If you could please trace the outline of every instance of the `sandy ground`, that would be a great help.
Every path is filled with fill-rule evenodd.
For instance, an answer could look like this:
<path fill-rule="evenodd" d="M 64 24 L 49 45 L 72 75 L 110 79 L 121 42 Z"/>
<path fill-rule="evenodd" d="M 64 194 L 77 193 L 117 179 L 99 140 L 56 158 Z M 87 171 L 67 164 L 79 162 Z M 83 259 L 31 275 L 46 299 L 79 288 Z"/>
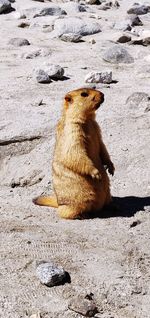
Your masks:
<path fill-rule="evenodd" d="M 101 24 L 102 32 L 84 37 L 84 42 L 76 43 L 63 42 L 59 39 L 50 39 L 50 32 L 45 32 L 43 25 L 52 23 L 57 17 L 29 17 L 25 20 L 30 24 L 30 28 L 19 28 L 18 25 L 22 20 L 16 18 L 16 12 L 0 15 L 1 22 L 0 35 L 1 40 L 0 51 L 0 73 L 1 77 L 0 94 L 0 148 L 1 152 L 0 163 L 0 254 L 1 258 L 0 267 L 0 316 L 7 318 L 24 318 L 39 312 L 42 318 L 60 317 L 73 318 L 82 316 L 68 309 L 68 303 L 73 296 L 92 292 L 96 303 L 100 312 L 99 317 L 129 318 L 150 318 L 150 214 L 149 159 L 150 155 L 149 146 L 149 114 L 144 103 L 133 107 L 126 103 L 127 98 L 134 92 L 143 92 L 149 94 L 150 80 L 150 51 L 149 46 L 122 44 L 134 58 L 134 64 L 109 64 L 102 59 L 103 52 L 112 45 L 112 41 L 121 32 L 111 28 L 113 22 L 124 20 L 127 14 L 127 10 L 134 2 L 119 0 L 120 7 L 104 11 L 100 10 L 98 5 L 89 5 L 89 9 L 100 18 L 89 18 Z M 55 209 L 34 206 L 31 199 L 42 193 L 48 194 L 52 191 L 51 176 L 51 166 L 55 137 L 55 126 L 60 116 L 63 98 L 65 93 L 73 89 L 85 86 L 84 78 L 88 72 L 97 70 L 103 71 L 108 70 L 112 71 L 114 83 L 96 85 L 105 95 L 105 102 L 97 113 L 97 120 L 102 129 L 104 139 L 116 168 L 115 176 L 111 180 L 112 195 L 120 206 L 119 212 L 115 215 L 104 215 L 100 218 L 68 221 L 59 219 Z M 41 285 L 35 274 L 36 262 L 40 260 L 51 260 L 55 263 L 63 266 L 70 274 L 72 283 L 51 288 Z M 61 65 L 65 70 L 65 75 L 68 79 L 61 81 L 54 81 L 49 84 L 38 84 L 34 76 L 34 69 L 42 66 L 44 62 L 48 62 Z M 17 0 L 12 5 L 18 12 L 33 7 L 41 7 L 50 5 L 28 0 Z M 15 37 L 21 37 L 30 40 L 31 46 L 15 47 L 8 45 L 8 41 Z M 23 54 L 35 51 L 42 48 L 48 52 L 45 56 L 41 56 L 31 59 L 24 59 Z M 140 16 L 144 26 L 135 27 L 138 31 L 142 29 L 146 30 L 150 29 L 150 13 Z M 90 17 L 90 12 L 77 13 L 72 12 L 72 16 Z M 95 44 L 88 43 L 91 39 L 95 39 Z M 61 7 L 63 2 L 54 2 Z M 43 99 L 43 105 L 37 105 Z"/>

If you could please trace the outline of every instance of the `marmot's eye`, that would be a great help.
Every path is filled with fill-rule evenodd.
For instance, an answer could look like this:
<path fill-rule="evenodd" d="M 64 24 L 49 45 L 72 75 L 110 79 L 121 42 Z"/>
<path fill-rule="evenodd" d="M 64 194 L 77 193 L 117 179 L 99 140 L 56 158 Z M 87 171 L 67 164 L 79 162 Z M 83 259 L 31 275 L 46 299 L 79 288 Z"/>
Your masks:
<path fill-rule="evenodd" d="M 86 92 L 82 92 L 81 95 L 83 97 L 87 97 L 88 95 L 88 93 Z"/>

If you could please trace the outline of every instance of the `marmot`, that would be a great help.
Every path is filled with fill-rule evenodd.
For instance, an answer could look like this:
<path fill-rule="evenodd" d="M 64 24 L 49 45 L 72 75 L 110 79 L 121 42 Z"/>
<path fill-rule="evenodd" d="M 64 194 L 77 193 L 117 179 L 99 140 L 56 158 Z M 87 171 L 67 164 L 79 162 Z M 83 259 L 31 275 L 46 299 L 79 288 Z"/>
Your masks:
<path fill-rule="evenodd" d="M 107 169 L 110 174 L 113 175 L 115 169 L 102 139 L 100 127 L 98 125 L 95 119 L 95 112 L 104 101 L 104 97 L 103 93 L 97 90 L 88 88 L 82 88 L 70 92 L 65 96 L 62 116 L 57 126 L 56 141 L 53 161 L 52 165 L 53 175 L 53 184 L 55 195 L 54 197 L 39 197 L 34 199 L 33 202 L 38 205 L 42 205 L 54 207 L 58 207 L 58 212 L 60 217 L 68 219 L 73 219 L 82 217 L 86 212 L 99 211 L 105 206 L 110 204 L 112 200 L 110 190 L 109 179 L 106 170 Z"/>

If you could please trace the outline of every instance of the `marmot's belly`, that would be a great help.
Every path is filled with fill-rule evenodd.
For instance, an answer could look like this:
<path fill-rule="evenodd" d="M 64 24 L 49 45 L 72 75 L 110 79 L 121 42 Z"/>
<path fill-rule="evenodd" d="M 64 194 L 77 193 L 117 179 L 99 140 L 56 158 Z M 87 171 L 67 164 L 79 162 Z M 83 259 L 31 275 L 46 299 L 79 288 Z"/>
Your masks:
<path fill-rule="evenodd" d="M 107 194 L 109 190 L 109 180 L 107 174 L 105 170 L 102 171 L 102 180 L 100 181 L 94 180 L 89 176 L 82 176 L 75 173 L 65 168 L 63 171 L 61 168 L 61 175 L 56 174 L 56 172 L 57 168 L 53 173 L 53 181 L 54 189 L 56 193 L 59 206 L 60 205 L 80 205 L 85 204 L 83 205 L 92 208 L 101 206 L 100 207 L 104 204 L 106 197 Z"/>

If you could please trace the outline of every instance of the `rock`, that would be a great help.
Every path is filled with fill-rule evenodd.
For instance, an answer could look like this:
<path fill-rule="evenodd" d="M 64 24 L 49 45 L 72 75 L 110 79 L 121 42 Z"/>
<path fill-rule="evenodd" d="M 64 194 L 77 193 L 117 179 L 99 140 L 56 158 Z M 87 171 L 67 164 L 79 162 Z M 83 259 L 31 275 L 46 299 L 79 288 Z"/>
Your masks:
<path fill-rule="evenodd" d="M 95 38 L 94 40 L 93 38 L 89 40 L 90 45 L 91 44 L 95 44 L 96 43 Z"/>
<path fill-rule="evenodd" d="M 38 12 L 40 13 L 37 13 L 32 17 L 36 18 L 34 17 L 48 16 L 46 15 L 55 16 L 66 15 L 67 13 L 59 7 L 51 6 L 53 7 L 48 7 L 43 9 Z"/>
<path fill-rule="evenodd" d="M 107 1 L 103 3 L 99 6 L 99 8 L 97 9 L 103 10 L 107 10 L 112 8 L 116 8 L 120 7 L 119 2 L 117 1 Z"/>
<path fill-rule="evenodd" d="M 139 32 L 139 37 L 135 40 L 134 40 L 130 43 L 135 45 L 137 45 L 135 44 L 140 45 L 146 46 L 150 45 L 150 31 L 148 30 L 141 30 L 143 31 Z"/>
<path fill-rule="evenodd" d="M 64 34 L 72 33 L 83 36 L 97 33 L 102 31 L 101 30 L 100 25 L 96 22 L 91 21 L 91 19 L 74 17 L 70 17 L 62 19 L 57 19 L 54 23 L 54 31 L 51 32 L 51 37 L 59 37 L 63 35 Z"/>
<path fill-rule="evenodd" d="M 0 0 L 0 15 L 2 13 L 6 13 L 10 11 L 11 11 L 12 8 L 11 5 L 10 1 L 6 0 Z"/>
<path fill-rule="evenodd" d="M 117 64 L 122 63 L 126 63 L 126 64 L 135 62 L 134 61 L 134 58 L 130 55 L 126 49 L 119 45 L 113 45 L 113 46 L 106 50 L 103 55 L 103 59 L 108 62 L 111 63 Z"/>
<path fill-rule="evenodd" d="M 40 69 L 36 70 L 36 79 L 38 83 L 50 83 L 51 81 L 51 80 L 49 76 L 44 70 Z"/>
<path fill-rule="evenodd" d="M 67 33 L 69 34 L 64 34 L 61 36 L 60 37 L 61 40 L 67 42 L 74 42 L 75 43 L 80 42 L 82 37 L 80 35 L 72 33 Z"/>
<path fill-rule="evenodd" d="M 84 316 L 89 317 L 93 317 L 98 311 L 96 306 L 93 300 L 91 300 L 79 295 L 71 299 L 70 304 L 69 302 L 68 308 Z"/>
<path fill-rule="evenodd" d="M 42 262 L 37 266 L 36 271 L 36 275 L 39 279 L 41 283 L 49 287 L 52 287 L 59 284 L 64 283 L 64 281 L 66 278 L 66 273 L 63 268 L 62 266 L 57 266 L 52 263 L 46 262 Z"/>
<path fill-rule="evenodd" d="M 65 11 L 66 12 L 68 13 L 66 14 L 73 15 L 75 13 L 82 12 L 86 12 L 86 6 L 84 5 L 79 4 L 75 2 L 67 2 L 63 4 L 62 7 Z"/>
<path fill-rule="evenodd" d="M 111 83 L 112 81 L 112 72 L 110 71 L 106 71 L 108 72 L 91 72 L 86 75 L 85 80 L 86 83 Z"/>
<path fill-rule="evenodd" d="M 37 314 L 33 314 L 29 317 L 32 318 L 41 318 L 41 317 L 40 313 L 35 313 Z M 34 0 L 34 1 L 35 1 L 36 0 Z"/>
<path fill-rule="evenodd" d="M 143 105 L 143 103 L 145 107 L 145 104 L 150 103 L 150 99 L 149 95 L 143 92 L 136 92 L 132 94 L 127 98 L 126 103 L 128 105 L 132 108 L 136 109 L 137 107 Z"/>
<path fill-rule="evenodd" d="M 21 38 L 13 38 L 9 40 L 8 44 L 18 47 L 29 45 L 30 45 L 30 43 L 27 39 Z"/>
<path fill-rule="evenodd" d="M 113 27 L 115 30 L 130 31 L 131 30 L 131 26 L 129 21 L 125 20 L 124 21 L 116 22 Z"/>
<path fill-rule="evenodd" d="M 50 49 L 37 49 L 39 50 L 34 50 L 28 53 L 23 53 L 21 56 L 21 58 L 29 59 L 33 59 L 39 56 L 45 57 L 46 56 L 50 56 L 52 53 Z"/>
<path fill-rule="evenodd" d="M 149 10 L 149 7 L 146 5 L 142 5 L 140 4 L 136 3 L 126 12 L 129 14 L 133 14 L 140 15 L 147 14 Z"/>
<path fill-rule="evenodd" d="M 24 13 L 17 11 L 16 11 L 13 16 L 14 16 L 15 19 L 26 19 L 26 15 Z"/>
<path fill-rule="evenodd" d="M 131 36 L 123 34 L 124 35 L 119 36 L 117 40 L 118 43 L 126 43 L 130 41 L 131 41 Z"/>
<path fill-rule="evenodd" d="M 90 4 L 90 5 L 98 3 L 97 2 L 97 0 L 86 0 L 86 4 Z"/>
<path fill-rule="evenodd" d="M 45 72 L 49 75 L 50 78 L 55 80 L 62 79 L 64 75 L 64 70 L 61 66 L 52 64 L 46 64 L 44 67 Z"/>
<path fill-rule="evenodd" d="M 30 26 L 30 24 L 26 22 L 20 22 L 18 25 L 18 27 L 22 28 L 26 28 Z"/>
<path fill-rule="evenodd" d="M 127 18 L 128 23 L 132 26 L 130 27 L 138 26 L 142 26 L 143 24 L 139 17 L 138 16 L 134 14 L 130 14 Z"/>

